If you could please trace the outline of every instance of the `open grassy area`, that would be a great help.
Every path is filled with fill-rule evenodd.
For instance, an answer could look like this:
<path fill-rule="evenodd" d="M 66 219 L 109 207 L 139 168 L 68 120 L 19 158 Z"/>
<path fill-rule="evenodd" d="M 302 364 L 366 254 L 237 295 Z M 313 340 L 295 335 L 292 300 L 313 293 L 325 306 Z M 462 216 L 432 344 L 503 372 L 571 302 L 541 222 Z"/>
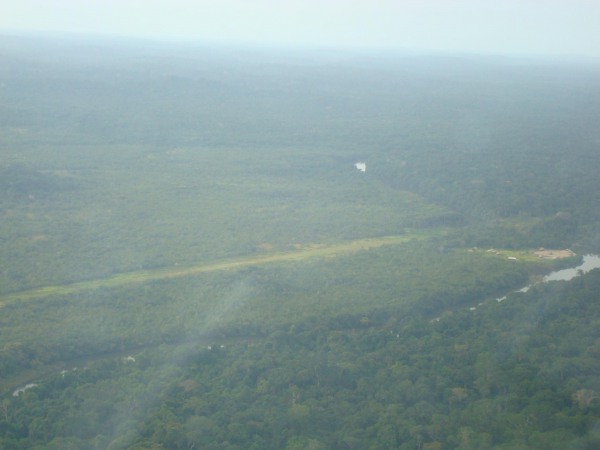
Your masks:
<path fill-rule="evenodd" d="M 430 230 L 422 232 L 415 232 L 404 235 L 361 239 L 335 244 L 305 245 L 294 251 L 271 253 L 262 255 L 225 260 L 207 264 L 202 264 L 185 267 L 174 267 L 163 269 L 138 271 L 118 274 L 107 278 L 54 286 L 47 286 L 6 295 L 0 297 L 0 308 L 11 301 L 20 300 L 32 300 L 54 295 L 67 295 L 84 290 L 108 287 L 114 287 L 157 280 L 197 275 L 202 273 L 235 269 L 272 263 L 292 261 L 300 261 L 310 258 L 321 257 L 335 257 L 379 247 L 397 245 L 411 241 L 443 234 L 443 230 Z"/>

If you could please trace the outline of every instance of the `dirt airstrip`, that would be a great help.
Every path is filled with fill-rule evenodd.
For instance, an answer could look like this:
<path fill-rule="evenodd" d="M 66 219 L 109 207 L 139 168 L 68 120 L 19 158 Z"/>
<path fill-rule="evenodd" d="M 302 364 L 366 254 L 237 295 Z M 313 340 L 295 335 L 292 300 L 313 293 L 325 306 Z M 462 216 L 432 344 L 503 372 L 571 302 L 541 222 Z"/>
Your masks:
<path fill-rule="evenodd" d="M 541 248 L 533 253 L 541 259 L 547 259 L 552 260 L 566 258 L 575 256 L 575 253 L 569 249 L 559 250 L 547 249 Z"/>

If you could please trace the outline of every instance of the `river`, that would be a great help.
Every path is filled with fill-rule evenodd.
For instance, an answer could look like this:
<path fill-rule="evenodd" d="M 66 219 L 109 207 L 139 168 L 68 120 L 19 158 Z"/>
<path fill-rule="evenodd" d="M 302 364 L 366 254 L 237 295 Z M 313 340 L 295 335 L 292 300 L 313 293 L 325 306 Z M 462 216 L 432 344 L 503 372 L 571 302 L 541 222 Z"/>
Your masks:
<path fill-rule="evenodd" d="M 553 281 L 567 281 L 581 274 L 586 273 L 593 269 L 600 268 L 600 256 L 596 255 L 588 255 L 583 256 L 583 260 L 582 264 L 574 268 L 570 268 L 556 271 L 552 272 L 544 277 L 543 282 Z"/>
<path fill-rule="evenodd" d="M 542 282 L 557 281 L 568 281 L 578 276 L 600 267 L 600 256 L 588 254 L 583 256 L 583 261 L 579 266 L 551 272 L 543 278 Z M 530 284 L 514 292 L 526 292 L 535 284 Z M 508 296 L 505 296 L 495 299 L 499 302 L 505 300 Z"/>

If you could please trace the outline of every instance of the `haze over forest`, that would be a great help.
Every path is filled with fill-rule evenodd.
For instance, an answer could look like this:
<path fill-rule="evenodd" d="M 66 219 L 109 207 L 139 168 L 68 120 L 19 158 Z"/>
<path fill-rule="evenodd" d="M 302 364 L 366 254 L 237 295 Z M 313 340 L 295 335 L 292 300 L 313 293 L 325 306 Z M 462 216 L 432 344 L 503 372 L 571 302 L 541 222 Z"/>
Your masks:
<path fill-rule="evenodd" d="M 575 57 L 598 60 L 600 56 L 600 34 L 596 23 L 600 13 L 600 3 L 589 0 L 504 0 L 500 2 L 473 0 L 376 0 L 354 0 L 350 2 L 335 0 L 254 0 L 250 2 L 243 0 L 108 0 L 82 2 L 78 0 L 22 0 L 0 4 L 0 30 L 10 33 L 69 33 L 82 39 L 87 35 L 151 39 L 156 41 L 199 42 L 219 45 L 288 48 L 330 48 L 373 51 L 386 50 L 480 54 L 561 57 Z"/>
<path fill-rule="evenodd" d="M 564 54 L 589 55 L 587 50 L 526 58 L 501 46 L 494 51 L 427 51 L 357 48 L 237 45 L 46 33 L 7 32 L 0 36 L 0 447 L 4 449 L 556 449 L 597 449 L 600 443 L 600 270 L 596 268 L 600 251 L 600 67 L 594 57 L 564 59 Z M 544 281 L 550 271 L 578 267 L 585 259 L 589 267 L 570 280 Z"/>

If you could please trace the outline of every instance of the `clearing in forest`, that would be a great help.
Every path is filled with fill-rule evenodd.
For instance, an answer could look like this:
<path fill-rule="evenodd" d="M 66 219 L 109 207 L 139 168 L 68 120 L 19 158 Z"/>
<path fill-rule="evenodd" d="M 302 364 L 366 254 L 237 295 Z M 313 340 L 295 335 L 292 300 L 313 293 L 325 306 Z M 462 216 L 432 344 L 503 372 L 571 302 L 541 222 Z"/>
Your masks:
<path fill-rule="evenodd" d="M 114 287 L 157 280 L 189 276 L 216 271 L 231 270 L 272 263 L 294 261 L 300 261 L 316 257 L 335 257 L 385 246 L 397 245 L 417 239 L 425 239 L 434 235 L 439 235 L 443 230 L 438 229 L 399 235 L 360 239 L 340 243 L 303 246 L 291 251 L 254 255 L 211 263 L 183 267 L 179 266 L 152 270 L 146 270 L 122 273 L 106 278 L 78 282 L 67 284 L 41 287 L 8 294 L 0 297 L 0 308 L 12 301 L 38 299 L 53 295 L 67 295 L 85 290 L 109 287 Z"/>

